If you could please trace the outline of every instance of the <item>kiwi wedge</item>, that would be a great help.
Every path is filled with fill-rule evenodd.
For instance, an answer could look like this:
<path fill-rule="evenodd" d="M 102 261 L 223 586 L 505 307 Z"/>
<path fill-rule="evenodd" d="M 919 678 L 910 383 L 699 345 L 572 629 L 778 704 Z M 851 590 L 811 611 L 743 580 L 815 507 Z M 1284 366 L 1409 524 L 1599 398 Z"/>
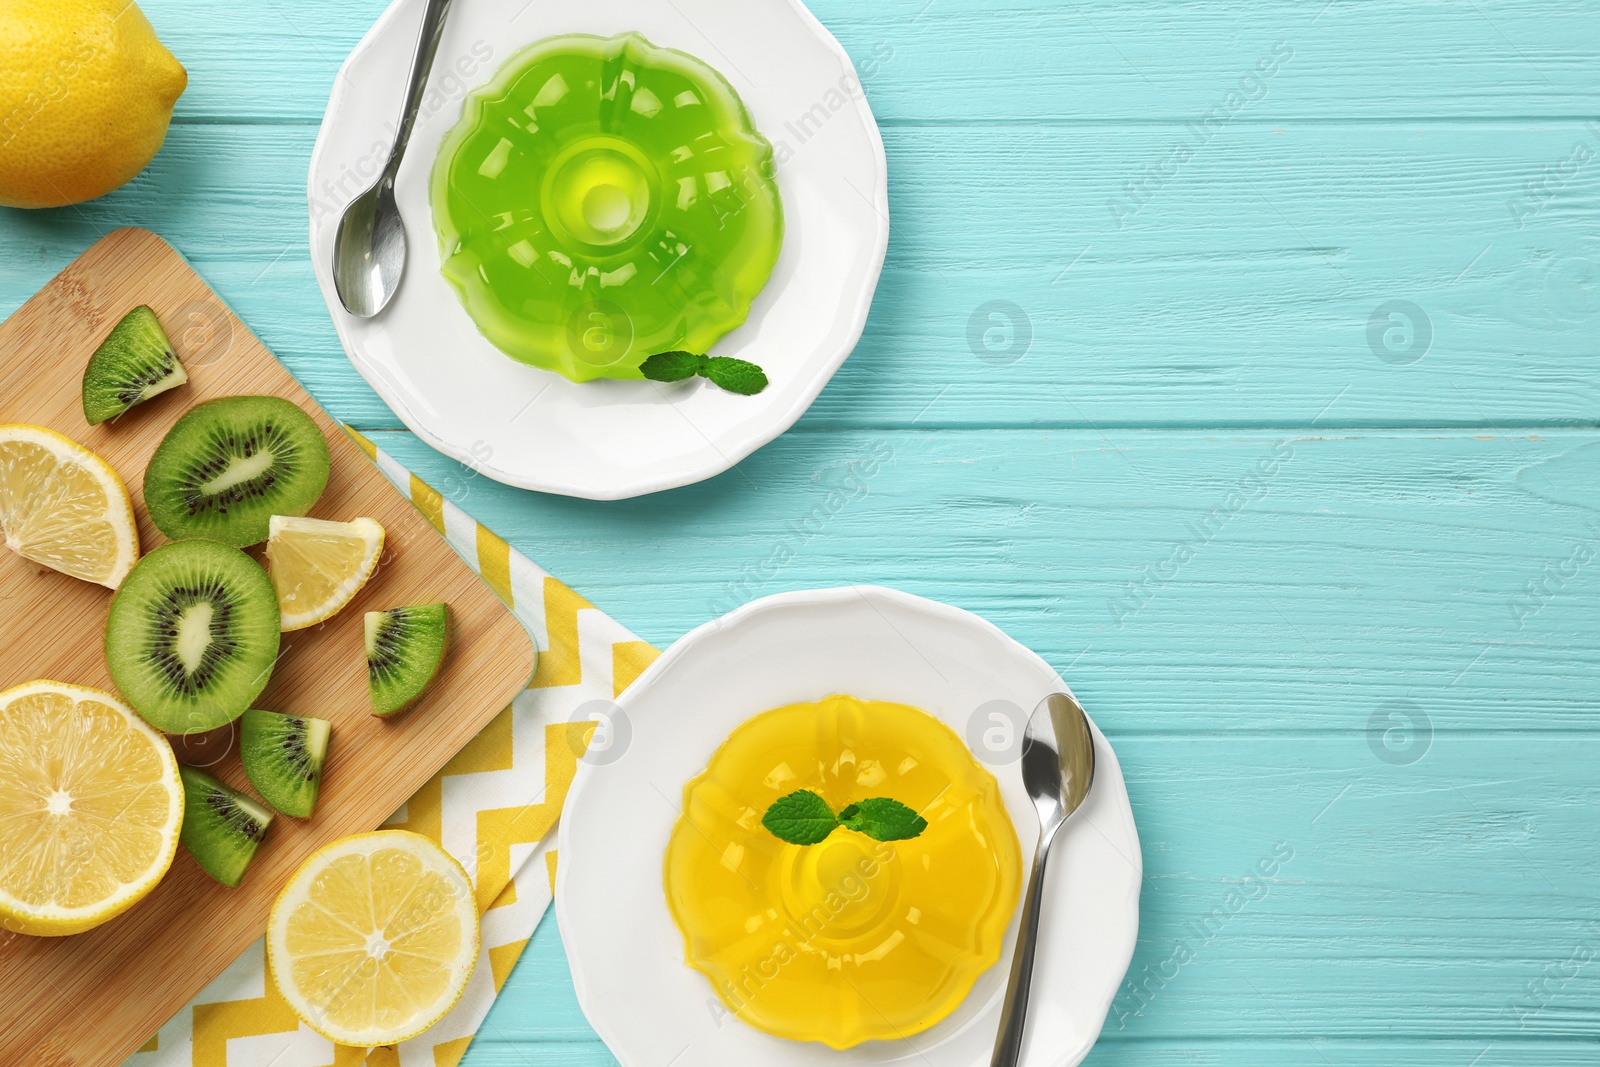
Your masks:
<path fill-rule="evenodd" d="M 299 818 L 311 817 L 317 796 L 331 730 L 330 723 L 321 719 L 248 709 L 240 720 L 241 756 L 244 770 L 254 788 L 273 807 L 283 814 Z"/>
<path fill-rule="evenodd" d="M 239 717 L 267 685 L 279 651 L 280 616 L 276 594 L 264 569 L 241 550 L 211 540 L 179 541 L 153 550 L 134 565 L 112 600 L 106 625 L 105 650 L 109 672 L 118 690 L 148 722 L 166 733 L 189 734 L 215 729 Z"/>
<path fill-rule="evenodd" d="M 179 766 L 185 796 L 185 808 L 179 838 L 196 862 L 214 879 L 230 888 L 238 886 L 274 816 L 271 811 L 208 774 L 190 766 Z"/>
<path fill-rule="evenodd" d="M 185 383 L 188 377 L 154 312 L 147 306 L 138 306 L 123 317 L 92 355 L 84 374 L 82 386 L 82 403 L 86 421 L 93 426 L 108 421 L 156 395 Z"/>
<path fill-rule="evenodd" d="M 208 538 L 241 548 L 267 540 L 272 515 L 299 516 L 307 513 L 325 488 L 330 472 L 329 450 L 323 434 L 311 417 L 292 402 L 273 396 L 239 396 L 205 402 L 186 412 L 158 446 L 145 473 L 144 494 L 151 519 L 170 539 Z"/>
<path fill-rule="evenodd" d="M 443 660 L 449 638 L 449 612 L 446 604 L 436 603 L 369 612 L 365 616 L 365 641 L 372 709 L 376 715 L 388 715 L 403 710 L 420 697 L 434 679 Z"/>

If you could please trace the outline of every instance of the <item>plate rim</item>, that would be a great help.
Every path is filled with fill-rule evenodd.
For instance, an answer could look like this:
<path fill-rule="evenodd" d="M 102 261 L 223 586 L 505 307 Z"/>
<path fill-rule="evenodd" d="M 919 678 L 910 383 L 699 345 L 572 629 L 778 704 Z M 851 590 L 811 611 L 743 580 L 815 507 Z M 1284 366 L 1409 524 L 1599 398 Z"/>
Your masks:
<path fill-rule="evenodd" d="M 764 0 L 789 8 L 863 88 L 851 98 L 872 150 L 874 172 L 873 204 L 876 223 L 866 279 L 850 312 L 850 325 L 836 353 L 818 363 L 791 401 L 758 429 L 739 437 L 732 447 L 710 446 L 711 455 L 673 472 L 617 480 L 608 484 L 592 484 L 530 472 L 509 471 L 436 433 L 425 418 L 419 417 L 351 341 L 328 264 L 322 263 L 317 251 L 319 229 L 316 178 L 331 136 L 329 118 L 344 105 L 355 83 L 349 69 L 372 48 L 378 36 L 388 31 L 403 7 L 418 0 L 392 0 L 340 64 L 309 159 L 306 182 L 309 242 L 314 275 L 348 362 L 407 428 L 437 451 L 501 483 L 516 488 L 591 500 L 624 500 L 694 484 L 723 474 L 794 427 L 861 342 L 886 260 L 890 229 L 887 156 L 881 133 L 854 61 L 842 44 L 800 0 Z"/>
<path fill-rule="evenodd" d="M 973 626 L 1037 663 L 1057 678 L 1066 693 L 1073 692 L 1063 677 L 1044 658 L 981 615 L 949 603 L 870 583 L 777 593 L 759 598 L 697 626 L 675 641 L 640 674 L 614 702 L 625 711 L 630 695 L 649 685 L 704 638 L 763 613 L 838 603 L 849 599 L 877 597 L 948 622 Z M 1093 1006 L 1099 1022 L 1087 1030 L 1080 1047 L 1068 1047 L 1044 1063 L 1051 1067 L 1077 1067 L 1098 1042 L 1137 948 L 1140 922 L 1140 904 L 1144 875 L 1143 850 L 1131 804 L 1130 797 L 1123 812 L 1134 837 L 1135 853 L 1129 861 L 1135 868 L 1131 890 L 1121 902 L 1128 921 L 1128 936 L 1123 950 L 1113 963 L 1123 978 L 1113 985 L 1109 993 L 1084 1002 Z M 596 1022 L 588 1007 L 595 1000 L 586 974 L 568 937 L 561 940 L 578 1002 L 586 1020 L 614 1056 L 614 1035 L 608 1019 Z M 568 904 L 571 862 L 557 864 L 552 903 L 559 927 L 565 932 L 571 920 Z M 579 760 L 563 806 L 563 812 L 580 800 L 595 778 L 594 766 Z M 1114 762 L 1121 793 L 1126 797 L 1126 780 L 1113 746 L 1090 717 L 1091 729 Z M 571 855 L 571 821 L 562 817 L 557 828 L 557 851 Z"/>

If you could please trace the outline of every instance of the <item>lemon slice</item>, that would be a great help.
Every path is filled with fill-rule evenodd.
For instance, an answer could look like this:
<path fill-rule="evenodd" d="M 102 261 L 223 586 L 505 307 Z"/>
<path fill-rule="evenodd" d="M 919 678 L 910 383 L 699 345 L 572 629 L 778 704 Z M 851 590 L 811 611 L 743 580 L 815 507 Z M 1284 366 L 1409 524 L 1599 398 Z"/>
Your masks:
<path fill-rule="evenodd" d="M 156 886 L 173 861 L 185 806 L 176 759 L 167 741 L 112 694 L 41 679 L 0 693 L 0 883 L 0 927 L 29 935 L 62 935 L 83 932 L 125 911 Z"/>
<path fill-rule="evenodd" d="M 345 837 L 315 852 L 290 879 L 271 910 L 266 938 L 269 972 L 286 1003 L 308 1026 L 337 1044 L 371 1048 L 413 1038 L 442 1018 L 461 997 L 478 956 L 479 926 L 472 887 L 462 867 L 434 842 L 408 831 L 390 830 Z"/>
<path fill-rule="evenodd" d="M 384 529 L 370 517 L 341 522 L 299 517 L 272 516 L 266 553 L 268 572 L 279 599 L 282 631 L 298 630 L 324 621 L 346 606 L 374 573 L 384 545 Z"/>
<path fill-rule="evenodd" d="M 133 509 L 126 489 L 118 475 L 96 454 L 64 436 L 46 428 L 23 424 L 0 425 L 0 523 L 7 547 L 27 559 L 54 570 L 115 589 L 138 559 L 139 547 Z"/>

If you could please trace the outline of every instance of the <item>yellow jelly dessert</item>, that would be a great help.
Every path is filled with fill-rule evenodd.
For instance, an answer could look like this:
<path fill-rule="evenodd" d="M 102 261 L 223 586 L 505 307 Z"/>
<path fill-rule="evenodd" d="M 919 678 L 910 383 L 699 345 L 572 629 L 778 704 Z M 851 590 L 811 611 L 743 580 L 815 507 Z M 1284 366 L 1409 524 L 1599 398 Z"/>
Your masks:
<path fill-rule="evenodd" d="M 952 730 L 925 712 L 910 706 L 838 696 L 768 711 L 739 726 L 685 789 L 684 806 L 665 855 L 668 905 L 684 937 L 688 963 L 707 976 L 727 1011 L 752 1026 L 781 1038 L 818 1041 L 840 1050 L 868 1040 L 905 1038 L 939 1023 L 961 1003 L 979 975 L 996 962 L 1021 886 L 1020 849 L 996 782 Z M 841 826 L 815 845 L 789 845 L 761 822 L 774 801 L 800 790 L 814 791 L 837 813 L 870 798 L 891 798 L 922 814 L 928 826 L 914 838 L 884 842 Z"/>

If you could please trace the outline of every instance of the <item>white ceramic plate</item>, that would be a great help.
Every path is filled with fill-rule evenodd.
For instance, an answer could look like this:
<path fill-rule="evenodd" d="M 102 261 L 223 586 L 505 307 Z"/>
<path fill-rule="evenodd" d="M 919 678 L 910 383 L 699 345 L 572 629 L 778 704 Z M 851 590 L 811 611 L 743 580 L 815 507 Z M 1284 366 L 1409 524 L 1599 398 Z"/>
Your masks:
<path fill-rule="evenodd" d="M 838 693 L 917 705 L 951 725 L 993 769 L 1030 862 L 1038 824 L 1015 761 L 1021 735 L 990 714 L 1003 700 L 1024 720 L 1041 698 L 1066 686 L 1044 661 L 981 618 L 945 605 L 874 586 L 765 597 L 692 632 L 667 651 L 623 695 L 603 731 L 604 745 L 580 764 L 561 820 L 556 910 L 580 1002 L 590 1022 L 624 1067 L 661 1067 L 668 1062 L 699 1067 L 802 1067 L 904 1063 L 924 1067 L 988 1067 L 1018 922 L 1014 916 L 1000 963 L 981 976 L 961 1008 L 939 1025 L 908 1040 L 869 1042 L 846 1051 L 770 1037 L 721 1012 L 709 982 L 685 963 L 683 941 L 666 908 L 662 861 L 686 784 L 740 722 L 770 708 Z M 1091 795 L 1057 841 L 1049 870 L 1024 1067 L 1069 1067 L 1080 1062 L 1095 1042 L 1135 948 L 1143 860 L 1120 766 L 1104 737 L 1096 729 L 1097 773 Z"/>
<path fill-rule="evenodd" d="M 849 354 L 861 335 L 885 255 L 888 236 L 887 172 L 881 137 L 848 54 L 797 0 L 457 0 L 449 16 L 423 108 L 396 185 L 410 249 L 406 274 L 390 308 L 372 320 L 345 313 L 332 283 L 331 257 L 338 219 L 345 205 L 377 175 L 391 142 L 424 0 L 395 0 L 346 61 L 337 79 L 309 167 L 310 247 L 316 276 L 345 349 L 355 367 L 410 429 L 439 450 L 502 482 L 525 488 L 598 499 L 619 499 L 692 483 L 724 471 L 794 424 Z M 484 83 L 521 47 L 551 35 L 578 32 L 608 36 L 631 30 L 705 60 L 729 80 L 776 151 L 787 233 L 775 270 L 744 325 L 717 343 L 713 354 L 743 357 L 765 368 L 772 384 L 756 398 L 726 394 L 702 380 L 674 385 L 603 381 L 581 385 L 511 360 L 482 337 L 442 275 L 428 197 L 428 177 L 442 139 L 459 118 L 467 91 Z"/>

